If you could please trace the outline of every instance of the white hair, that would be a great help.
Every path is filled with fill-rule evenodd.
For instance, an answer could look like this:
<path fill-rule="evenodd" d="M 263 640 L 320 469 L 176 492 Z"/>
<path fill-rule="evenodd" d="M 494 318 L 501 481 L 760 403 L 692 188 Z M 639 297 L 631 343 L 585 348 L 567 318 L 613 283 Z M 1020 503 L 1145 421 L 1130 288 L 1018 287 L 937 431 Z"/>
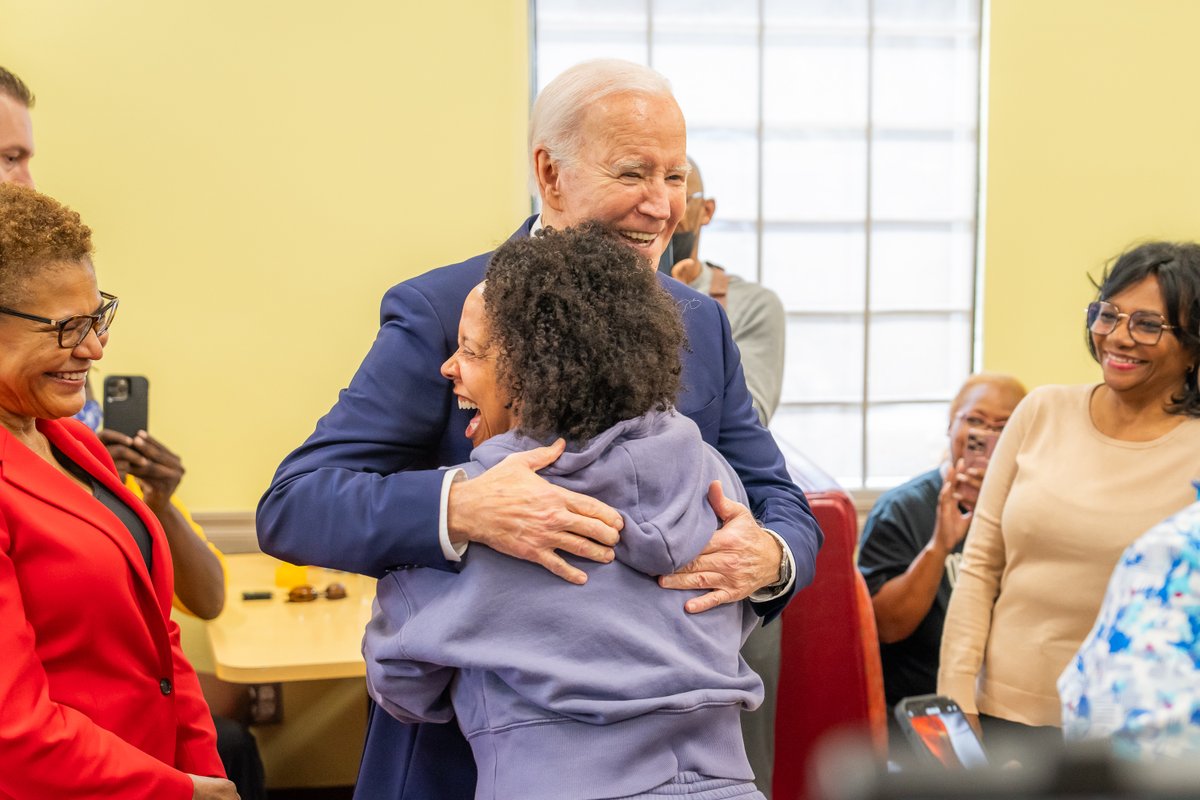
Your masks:
<path fill-rule="evenodd" d="M 582 145 L 580 118 L 593 104 L 612 94 L 633 92 L 654 96 L 673 97 L 669 81 L 662 75 L 649 67 L 618 59 L 593 59 L 576 64 L 558 75 L 540 92 L 533 106 L 529 129 L 529 145 L 532 187 L 536 192 L 536 164 L 532 158 L 536 149 L 544 148 L 554 162 L 566 166 L 575 164 Z"/>

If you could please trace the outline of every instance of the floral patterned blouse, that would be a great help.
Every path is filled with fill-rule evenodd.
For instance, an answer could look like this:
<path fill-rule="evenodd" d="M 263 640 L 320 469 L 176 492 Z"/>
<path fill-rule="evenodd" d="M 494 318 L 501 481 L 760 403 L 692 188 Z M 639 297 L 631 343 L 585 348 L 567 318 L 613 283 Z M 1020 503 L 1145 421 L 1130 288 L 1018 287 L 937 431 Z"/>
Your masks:
<path fill-rule="evenodd" d="M 1150 529 L 1127 548 L 1113 573 L 1097 622 L 1058 682 L 1063 711 L 1064 735 L 1069 739 L 1111 737 L 1117 753 L 1143 760 L 1200 753 L 1200 501 Z"/>

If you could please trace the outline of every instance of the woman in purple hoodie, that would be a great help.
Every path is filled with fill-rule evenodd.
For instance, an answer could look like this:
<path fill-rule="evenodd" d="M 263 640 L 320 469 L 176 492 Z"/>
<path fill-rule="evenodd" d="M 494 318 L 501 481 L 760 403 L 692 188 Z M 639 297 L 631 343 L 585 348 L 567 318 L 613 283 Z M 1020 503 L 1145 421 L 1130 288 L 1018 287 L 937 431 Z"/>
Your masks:
<path fill-rule="evenodd" d="M 364 639 L 369 691 L 382 707 L 402 721 L 458 722 L 472 748 L 479 772 L 475 797 L 529 800 L 683 797 L 693 800 L 760 799 L 743 747 L 739 713 L 762 702 L 762 683 L 739 655 L 740 646 L 759 620 L 745 600 L 691 616 L 683 608 L 692 593 L 661 589 L 656 577 L 673 573 L 700 553 L 719 522 L 708 500 L 721 490 L 745 504 L 745 493 L 732 468 L 671 405 L 680 387 L 680 351 L 685 341 L 679 312 L 648 264 L 600 226 L 587 225 L 509 242 L 495 252 L 485 280 L 467 299 L 459 326 L 459 350 L 441 367 L 462 407 L 479 409 L 464 433 L 477 445 L 464 471 L 472 478 L 509 456 L 565 438 L 567 451 L 541 473 L 552 482 L 603 501 L 621 512 L 624 524 L 610 564 L 562 555 L 588 578 L 580 585 L 565 582 L 539 565 L 509 557 L 479 544 L 470 548 L 459 574 L 430 569 L 398 570 L 379 581 L 376 612 Z"/>

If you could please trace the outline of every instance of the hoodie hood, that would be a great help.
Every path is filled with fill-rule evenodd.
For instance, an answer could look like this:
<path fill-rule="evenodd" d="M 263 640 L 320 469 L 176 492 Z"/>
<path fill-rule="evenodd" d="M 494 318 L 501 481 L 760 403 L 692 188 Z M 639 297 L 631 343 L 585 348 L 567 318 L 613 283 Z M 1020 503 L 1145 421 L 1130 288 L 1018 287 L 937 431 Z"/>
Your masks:
<path fill-rule="evenodd" d="M 614 551 L 616 560 L 650 576 L 668 575 L 694 559 L 708 543 L 719 521 L 705 498 L 709 482 L 719 479 L 727 496 L 746 504 L 745 492 L 731 468 L 703 441 L 696 425 L 688 418 L 672 410 L 651 412 L 639 418 L 622 421 L 582 445 L 569 448 L 555 463 L 539 472 L 552 483 L 612 505 L 622 516 L 625 523 Z M 545 445 L 541 442 L 510 432 L 484 442 L 471 453 L 475 474 L 496 464 L 509 455 Z"/>

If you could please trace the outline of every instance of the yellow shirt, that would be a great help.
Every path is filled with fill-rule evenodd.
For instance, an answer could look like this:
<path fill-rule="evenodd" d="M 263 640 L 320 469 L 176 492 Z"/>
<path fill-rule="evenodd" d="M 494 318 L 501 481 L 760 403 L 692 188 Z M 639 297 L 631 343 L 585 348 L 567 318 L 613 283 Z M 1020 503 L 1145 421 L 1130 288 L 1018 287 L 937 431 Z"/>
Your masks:
<path fill-rule="evenodd" d="M 204 542 L 220 563 L 222 571 L 222 575 L 227 587 L 227 575 L 226 564 L 223 554 L 208 540 L 202 528 L 194 521 L 186 507 L 179 500 L 177 496 L 172 496 L 171 501 L 172 505 L 178 510 L 197 536 Z M 140 486 L 132 475 L 127 475 L 125 481 L 126 486 L 137 498 L 142 499 L 143 495 Z M 192 616 L 197 616 L 181 602 L 176 594 L 173 598 L 173 606 L 177 609 Z"/>

